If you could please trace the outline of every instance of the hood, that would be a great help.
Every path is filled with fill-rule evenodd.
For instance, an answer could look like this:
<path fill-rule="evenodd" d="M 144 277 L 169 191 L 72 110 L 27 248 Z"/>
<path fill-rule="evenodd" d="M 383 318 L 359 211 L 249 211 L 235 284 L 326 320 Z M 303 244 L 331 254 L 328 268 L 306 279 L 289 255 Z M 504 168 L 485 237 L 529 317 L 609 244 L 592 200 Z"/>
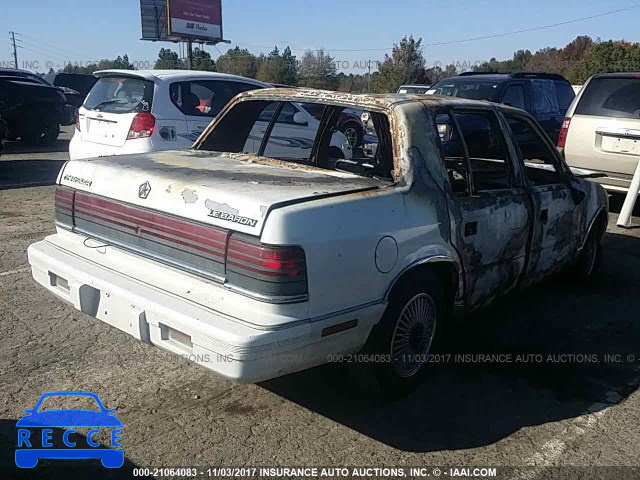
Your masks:
<path fill-rule="evenodd" d="M 126 155 L 69 161 L 60 173 L 59 184 L 142 207 L 164 212 L 181 217 L 259 236 L 269 211 L 282 206 L 334 195 L 377 188 L 388 184 L 375 179 L 244 154 L 188 150 L 184 151 L 166 151 L 147 154 Z"/>

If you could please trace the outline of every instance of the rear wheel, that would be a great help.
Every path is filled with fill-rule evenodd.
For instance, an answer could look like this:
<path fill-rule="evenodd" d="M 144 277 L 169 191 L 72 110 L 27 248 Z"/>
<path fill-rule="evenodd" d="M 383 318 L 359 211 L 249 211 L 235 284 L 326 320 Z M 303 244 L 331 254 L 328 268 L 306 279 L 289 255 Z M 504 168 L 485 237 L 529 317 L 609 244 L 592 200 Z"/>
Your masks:
<path fill-rule="evenodd" d="M 344 154 L 340 148 L 333 146 L 329 148 L 329 154 L 330 158 L 335 159 L 345 159 Z"/>
<path fill-rule="evenodd" d="M 369 357 L 374 359 L 375 379 L 377 389 L 387 398 L 399 398 L 417 387 L 427 372 L 428 355 L 433 350 L 442 334 L 447 309 L 443 287 L 438 277 L 432 272 L 423 272 L 418 276 L 413 277 L 396 287 L 381 321 L 373 330 L 362 352 L 364 360 Z"/>
<path fill-rule="evenodd" d="M 23 124 L 21 136 L 24 141 L 30 144 L 40 146 L 48 146 L 54 144 L 58 137 L 60 132 L 60 127 L 57 116 L 50 112 L 42 112 L 34 111 L 23 120 Z"/>
<path fill-rule="evenodd" d="M 347 139 L 351 147 L 354 148 L 358 147 L 362 144 L 363 136 L 362 129 L 355 124 L 349 122 L 344 128 L 343 132 Z"/>

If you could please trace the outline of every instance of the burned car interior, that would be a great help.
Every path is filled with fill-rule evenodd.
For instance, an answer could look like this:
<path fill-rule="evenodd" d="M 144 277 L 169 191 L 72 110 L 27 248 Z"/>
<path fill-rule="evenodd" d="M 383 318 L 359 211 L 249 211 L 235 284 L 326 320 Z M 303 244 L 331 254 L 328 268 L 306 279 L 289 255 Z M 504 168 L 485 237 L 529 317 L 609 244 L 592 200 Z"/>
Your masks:
<path fill-rule="evenodd" d="M 441 155 L 448 173 L 453 192 L 457 196 L 470 196 L 476 193 L 511 188 L 514 184 L 514 174 L 511 170 L 511 164 L 508 147 L 496 114 L 489 110 L 454 110 L 435 114 L 435 121 L 440 143 Z M 565 178 L 554 154 L 534 125 L 522 117 L 505 115 L 518 155 L 523 160 L 524 171 L 528 181 L 533 186 L 565 183 Z"/>
<path fill-rule="evenodd" d="M 308 119 L 303 116 L 305 104 L 283 101 L 251 100 L 238 103 L 224 115 L 218 124 L 200 144 L 197 149 L 233 153 L 243 153 L 331 170 L 347 172 L 362 176 L 372 177 L 387 181 L 394 181 L 393 151 L 389 119 L 384 113 L 370 112 L 378 144 L 373 155 L 366 155 L 359 149 L 354 149 L 353 158 L 345 158 L 341 150 L 335 146 L 338 118 L 347 106 L 325 105 L 320 120 L 317 125 L 312 118 Z M 303 127 L 306 131 L 303 136 L 299 133 Z"/>

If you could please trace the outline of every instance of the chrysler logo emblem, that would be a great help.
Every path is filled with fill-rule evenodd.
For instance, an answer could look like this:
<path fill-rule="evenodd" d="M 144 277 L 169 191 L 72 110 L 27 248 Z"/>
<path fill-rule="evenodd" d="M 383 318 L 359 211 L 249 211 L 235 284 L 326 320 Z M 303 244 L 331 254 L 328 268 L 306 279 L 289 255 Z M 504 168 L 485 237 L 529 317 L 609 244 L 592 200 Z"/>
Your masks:
<path fill-rule="evenodd" d="M 147 199 L 151 190 L 151 188 L 150 184 L 147 180 L 146 182 L 140 185 L 138 194 L 139 198 L 143 199 Z"/>

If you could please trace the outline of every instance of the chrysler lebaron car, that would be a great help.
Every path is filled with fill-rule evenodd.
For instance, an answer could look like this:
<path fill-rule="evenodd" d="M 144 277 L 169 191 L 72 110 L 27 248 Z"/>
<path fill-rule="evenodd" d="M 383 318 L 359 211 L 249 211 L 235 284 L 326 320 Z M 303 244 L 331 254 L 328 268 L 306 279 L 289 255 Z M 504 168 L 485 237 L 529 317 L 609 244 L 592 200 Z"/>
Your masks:
<path fill-rule="evenodd" d="M 376 361 L 366 364 L 382 391 L 395 395 L 415 386 L 429 368 L 426 358 L 456 307 L 470 312 L 562 270 L 571 269 L 575 280 L 592 276 L 602 255 L 601 240 L 608 222 L 607 196 L 602 188 L 573 174 L 541 128 L 528 113 L 503 105 L 448 97 L 408 95 L 361 95 L 302 89 L 265 89 L 242 93 L 227 106 L 190 149 L 68 162 L 61 171 L 55 196 L 56 233 L 28 247 L 33 276 L 41 285 L 79 309 L 139 339 L 188 358 L 240 383 L 255 382 L 297 371 L 359 352 Z M 367 111 L 379 142 L 374 157 L 338 158 L 330 143 L 339 113 L 347 107 Z M 325 109 L 309 149 L 290 138 L 272 138 L 277 120 L 297 102 L 320 104 Z M 248 142 L 253 142 L 252 154 L 244 153 Z"/>

